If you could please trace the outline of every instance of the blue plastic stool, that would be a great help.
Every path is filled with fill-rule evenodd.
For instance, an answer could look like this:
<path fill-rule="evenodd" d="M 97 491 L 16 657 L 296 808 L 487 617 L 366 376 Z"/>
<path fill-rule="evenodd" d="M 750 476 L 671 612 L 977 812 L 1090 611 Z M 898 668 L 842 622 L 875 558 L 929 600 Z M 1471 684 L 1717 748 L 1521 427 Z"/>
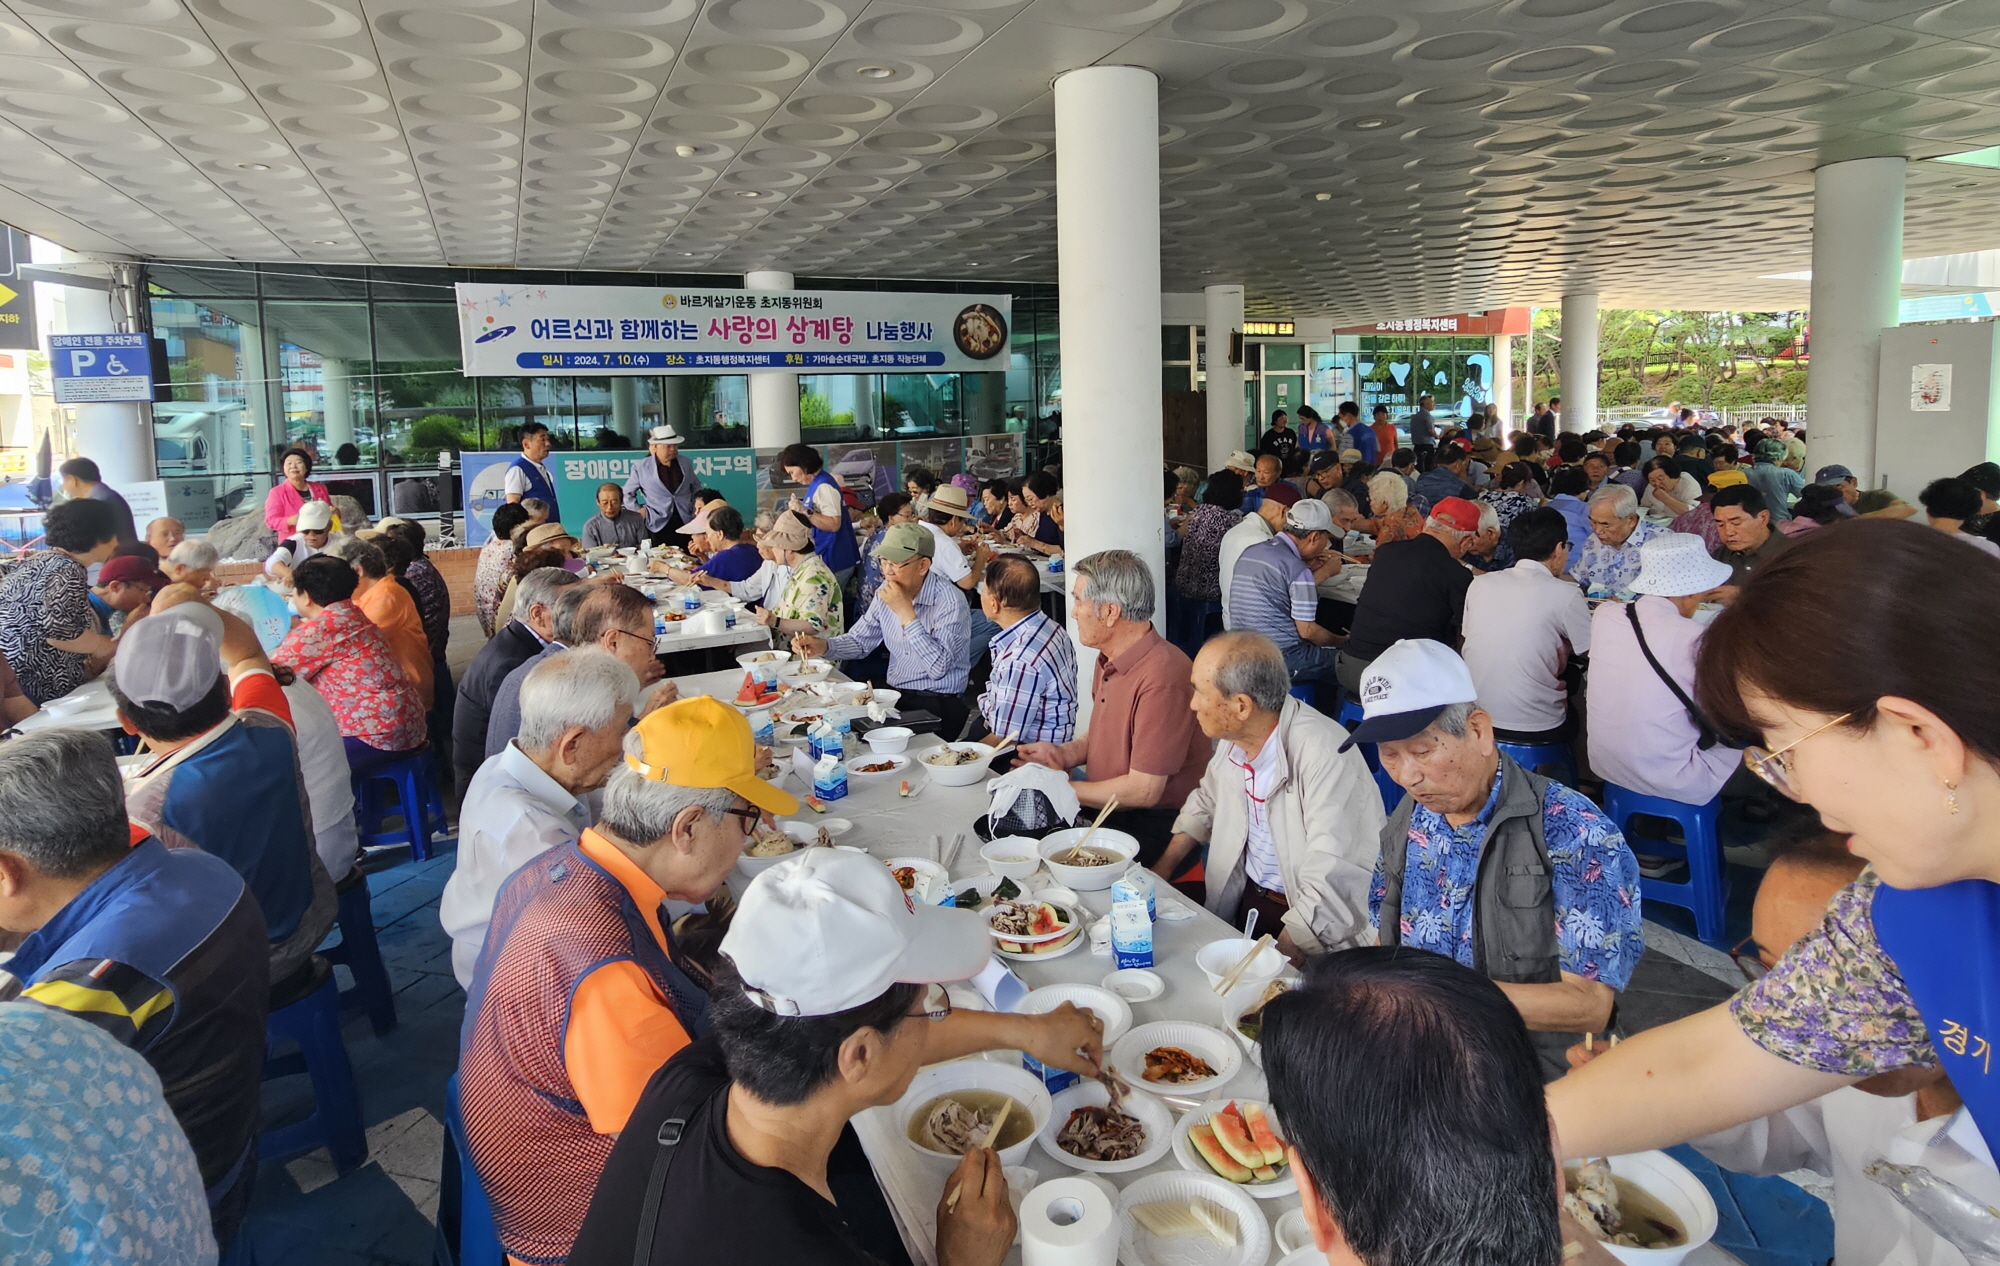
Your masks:
<path fill-rule="evenodd" d="M 330 964 L 316 954 L 302 970 L 272 988 L 272 1007 L 267 1022 L 267 1054 L 262 1075 L 265 1080 L 303 1072 L 310 1078 L 315 1110 L 302 1121 L 261 1133 L 258 1152 L 262 1161 L 279 1160 L 324 1146 L 329 1150 L 337 1171 L 342 1174 L 364 1163 L 368 1154 L 358 1090 L 340 1031 L 339 999 Z M 297 1051 L 281 1055 L 275 1053 L 282 1043 L 296 1044 Z"/>
<path fill-rule="evenodd" d="M 1318 695 L 1317 683 L 1308 681 L 1294 684 L 1289 688 L 1288 693 L 1291 697 L 1298 699 L 1309 706 L 1317 707 Z"/>
<path fill-rule="evenodd" d="M 339 943 L 318 950 L 330 963 L 347 965 L 354 978 L 354 987 L 340 992 L 343 1005 L 359 1005 L 367 1012 L 376 1035 L 383 1035 L 394 1029 L 398 1023 L 390 981 L 379 950 L 366 878 L 357 866 L 336 888 Z"/>
<path fill-rule="evenodd" d="M 1363 707 L 1357 699 L 1349 695 L 1343 702 L 1336 719 L 1350 731 L 1359 725 L 1365 718 Z"/>
<path fill-rule="evenodd" d="M 433 776 L 433 762 L 428 748 L 381 766 L 352 780 L 356 803 L 356 817 L 360 845 L 369 848 L 408 844 L 414 861 L 427 860 L 432 833 L 446 828 L 445 810 Z M 392 828 L 384 827 L 384 819 L 393 813 L 401 818 L 402 825 Z M 385 783 L 396 792 L 393 803 L 382 798 Z"/>
<path fill-rule="evenodd" d="M 459 1079 L 455 1072 L 447 1086 L 446 1122 L 450 1143 L 442 1153 L 436 1261 L 440 1266 L 504 1266 L 505 1259 L 490 1205 L 467 1145 L 459 1105 Z"/>
<path fill-rule="evenodd" d="M 1502 742 L 1496 742 L 1497 749 L 1509 756 L 1526 771 L 1535 772 L 1541 766 L 1553 766 L 1559 769 L 1561 782 L 1574 788 L 1578 779 L 1571 747 L 1568 743 L 1537 744 L 1533 745 Z"/>
<path fill-rule="evenodd" d="M 1643 852 L 1686 859 L 1689 881 L 1680 883 L 1641 877 L 1642 899 L 1684 907 L 1693 912 L 1700 941 L 1723 949 L 1727 892 L 1725 869 L 1718 834 L 1721 800 L 1719 795 L 1705 805 L 1693 805 L 1638 793 L 1615 785 L 1606 784 L 1603 805 L 1615 828 L 1626 833 L 1627 842 L 1640 852 L 1640 846 L 1628 830 L 1629 819 L 1639 814 L 1670 820 L 1680 825 L 1684 844 L 1645 837 Z"/>

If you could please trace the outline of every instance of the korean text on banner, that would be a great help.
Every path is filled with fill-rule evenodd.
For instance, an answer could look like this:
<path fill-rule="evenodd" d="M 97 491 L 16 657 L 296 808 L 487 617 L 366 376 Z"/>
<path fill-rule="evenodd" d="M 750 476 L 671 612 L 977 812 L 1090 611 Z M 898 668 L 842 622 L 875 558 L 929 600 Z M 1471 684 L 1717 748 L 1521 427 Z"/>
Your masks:
<path fill-rule="evenodd" d="M 512 286 L 460 283 L 456 287 L 465 373 L 469 376 L 517 376 L 523 374 L 713 374 L 759 369 L 786 369 L 836 373 L 891 369 L 977 372 L 1006 370 L 1011 316 L 1010 296 L 906 292 L 844 291 L 671 290 L 620 286 Z"/>
<path fill-rule="evenodd" d="M 582 452 L 557 452 L 547 459 L 557 495 L 557 518 L 574 533 L 580 533 L 585 522 L 597 511 L 595 496 L 598 486 L 607 481 L 623 487 L 635 464 L 652 459 L 646 451 L 618 450 L 593 450 Z M 463 453 L 460 460 L 467 512 L 466 544 L 482 545 L 489 536 L 492 512 L 506 500 L 503 486 L 504 474 L 518 453 Z M 703 486 L 716 489 L 750 521 L 755 516 L 757 501 L 753 453 L 749 448 L 684 450 Z"/>

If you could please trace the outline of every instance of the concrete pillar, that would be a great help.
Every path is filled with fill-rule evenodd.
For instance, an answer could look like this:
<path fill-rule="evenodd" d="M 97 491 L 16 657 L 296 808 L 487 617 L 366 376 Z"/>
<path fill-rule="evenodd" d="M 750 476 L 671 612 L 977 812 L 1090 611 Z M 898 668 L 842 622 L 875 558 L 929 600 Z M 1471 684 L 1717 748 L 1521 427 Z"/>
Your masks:
<path fill-rule="evenodd" d="M 90 458 L 98 464 L 104 482 L 116 489 L 119 485 L 150 481 L 157 477 L 150 402 L 97 402 L 72 405 L 75 420 L 74 455 Z M 129 324 L 122 330 L 113 318 L 111 297 L 106 291 L 66 286 L 64 314 L 66 328 L 56 332 L 72 334 L 97 334 L 129 332 Z M 60 465 L 62 454 L 56 454 L 56 465 Z"/>
<path fill-rule="evenodd" d="M 1581 434 L 1596 427 L 1599 360 L 1599 328 L 1598 295 L 1593 291 L 1581 291 L 1562 295 L 1562 337 L 1560 357 L 1561 398 L 1560 427 L 1562 431 Z"/>
<path fill-rule="evenodd" d="M 1905 159 L 1888 156 L 1836 163 L 1816 169 L 1811 291 L 1811 367 L 1808 382 L 1810 467 L 1839 463 L 1853 470 L 1864 488 L 1876 486 L 1875 461 L 1881 330 L 1897 325 L 1903 262 Z"/>
<path fill-rule="evenodd" d="M 1506 429 L 1511 426 L 1514 415 L 1512 389 L 1512 335 L 1498 334 L 1493 339 L 1491 385 L 1501 427 L 1500 433 L 1493 438 L 1505 448 L 1507 442 Z"/>
<path fill-rule="evenodd" d="M 641 421 L 636 378 L 629 376 L 615 376 L 610 379 L 611 411 L 609 426 L 625 440 L 636 445 L 640 442 Z"/>
<path fill-rule="evenodd" d="M 1214 285 L 1205 287 L 1206 393 L 1206 464 L 1204 473 L 1222 470 L 1231 452 L 1242 447 L 1244 427 L 1243 368 L 1228 364 L 1232 332 L 1240 330 L 1244 320 L 1244 287 L 1240 285 Z"/>
<path fill-rule="evenodd" d="M 775 370 L 750 373 L 748 385 L 751 445 L 760 449 L 781 448 L 800 440 L 799 375 Z M 754 290 L 790 290 L 794 288 L 794 274 L 773 270 L 761 270 L 746 273 L 745 287 Z"/>
<path fill-rule="evenodd" d="M 878 438 L 875 433 L 878 425 L 876 387 L 879 380 L 875 374 L 849 375 L 853 388 L 853 406 L 854 424 L 859 435 L 866 439 Z"/>
<path fill-rule="evenodd" d="M 1110 65 L 1070 71 L 1055 80 L 1058 239 L 1065 466 L 1071 472 L 1066 499 L 1066 556 L 1073 561 L 1108 548 L 1134 551 L 1152 572 L 1156 597 L 1155 623 L 1162 626 L 1165 607 L 1164 522 L 1160 475 L 1163 461 L 1162 380 L 1160 371 L 1161 281 L 1159 206 L 1158 78 L 1144 68 Z M 1089 478 L 1083 472 L 1118 473 L 1116 478 Z"/>
<path fill-rule="evenodd" d="M 322 412 L 325 434 L 322 455 L 323 462 L 332 462 L 340 446 L 353 442 L 355 432 L 351 383 L 346 360 L 341 358 L 321 357 Z"/>
<path fill-rule="evenodd" d="M 692 437 L 694 428 L 704 425 L 706 420 L 689 417 L 688 390 L 689 385 L 687 377 L 676 375 L 668 375 L 663 378 L 661 420 L 682 429 L 681 434 Z"/>

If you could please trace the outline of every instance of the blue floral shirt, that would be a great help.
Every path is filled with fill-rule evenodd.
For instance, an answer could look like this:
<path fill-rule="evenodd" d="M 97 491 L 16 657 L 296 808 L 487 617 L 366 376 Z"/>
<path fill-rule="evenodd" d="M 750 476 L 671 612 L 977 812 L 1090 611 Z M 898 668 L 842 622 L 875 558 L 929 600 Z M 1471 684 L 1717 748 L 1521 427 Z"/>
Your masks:
<path fill-rule="evenodd" d="M 1552 780 L 1543 798 L 1544 834 L 1553 869 L 1552 882 L 1561 970 L 1623 990 L 1644 951 L 1636 858 L 1602 810 L 1578 793 Z M 1410 822 L 1402 897 L 1401 938 L 1406 944 L 1444 954 L 1469 967 L 1474 964 L 1474 891 L 1483 841 L 1499 796 L 1501 781 L 1498 777 L 1481 812 L 1463 827 L 1453 828 L 1443 816 L 1417 804 Z M 1371 922 L 1379 926 L 1386 885 L 1379 860 L 1370 889 Z"/>
<path fill-rule="evenodd" d="M 1609 546 L 1592 531 L 1572 563 L 1569 574 L 1588 588 L 1603 588 L 1613 593 L 1629 591 L 1640 570 L 1642 545 L 1670 529 L 1642 517 L 1622 547 Z"/>

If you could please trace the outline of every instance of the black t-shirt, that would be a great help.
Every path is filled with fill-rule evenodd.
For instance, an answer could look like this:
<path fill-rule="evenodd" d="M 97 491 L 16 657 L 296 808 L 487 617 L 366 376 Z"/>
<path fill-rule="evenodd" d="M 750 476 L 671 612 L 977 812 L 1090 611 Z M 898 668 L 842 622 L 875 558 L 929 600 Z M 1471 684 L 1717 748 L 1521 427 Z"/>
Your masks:
<path fill-rule="evenodd" d="M 1289 460 L 1296 451 L 1298 443 L 1297 433 L 1288 428 L 1281 430 L 1274 427 L 1262 434 L 1259 443 L 1259 453 L 1277 455 L 1282 460 Z"/>
<path fill-rule="evenodd" d="M 1421 534 L 1413 538 L 1384 544 L 1378 549 L 1357 602 L 1357 609 L 1344 650 L 1355 659 L 1372 660 L 1401 639 L 1431 639 L 1456 650 L 1460 633 L 1465 596 L 1473 574 L 1452 556 L 1448 548 L 1434 536 Z"/>
<path fill-rule="evenodd" d="M 580 1232 L 567 1260 L 570 1266 L 631 1266 L 662 1122 L 675 1115 L 689 1120 L 663 1192 L 649 1263 L 658 1266 L 909 1266 L 909 1259 L 856 1133 L 846 1127 L 828 1161 L 828 1182 L 839 1203 L 831 1204 L 788 1171 L 751 1164 L 729 1142 L 726 1125 L 728 1074 L 717 1041 L 712 1036 L 686 1046 L 653 1075 L 608 1160 Z"/>

